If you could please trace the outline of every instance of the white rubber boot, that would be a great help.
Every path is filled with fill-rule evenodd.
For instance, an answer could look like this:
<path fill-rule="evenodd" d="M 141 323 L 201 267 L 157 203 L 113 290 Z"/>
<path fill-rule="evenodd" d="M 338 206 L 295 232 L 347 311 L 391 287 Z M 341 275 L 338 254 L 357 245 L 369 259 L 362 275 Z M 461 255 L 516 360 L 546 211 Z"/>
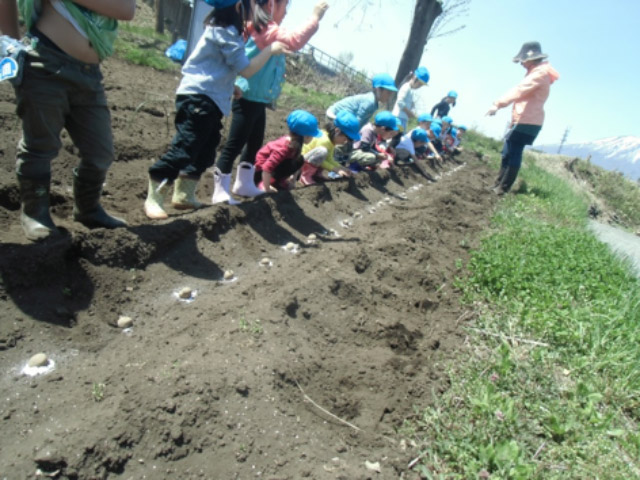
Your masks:
<path fill-rule="evenodd" d="M 174 189 L 172 200 L 172 205 L 174 208 L 182 210 L 202 208 L 204 205 L 197 200 L 195 193 L 199 180 L 187 177 L 179 177 L 175 180 Z"/>
<path fill-rule="evenodd" d="M 158 220 L 159 219 L 166 219 L 168 216 L 163 207 L 164 201 L 164 195 L 167 189 L 167 185 L 163 185 L 159 182 L 149 179 L 149 184 L 147 197 L 144 206 L 145 213 L 149 218 Z"/>
<path fill-rule="evenodd" d="M 245 197 L 255 197 L 264 194 L 265 192 L 257 187 L 254 182 L 255 166 L 248 162 L 240 162 L 237 168 L 236 177 L 232 191 L 234 194 Z"/>
<path fill-rule="evenodd" d="M 238 205 L 240 202 L 232 198 L 230 194 L 230 190 L 231 174 L 222 174 L 216 166 L 213 171 L 214 175 L 214 191 L 212 197 L 212 204 L 227 202 L 231 205 Z"/>

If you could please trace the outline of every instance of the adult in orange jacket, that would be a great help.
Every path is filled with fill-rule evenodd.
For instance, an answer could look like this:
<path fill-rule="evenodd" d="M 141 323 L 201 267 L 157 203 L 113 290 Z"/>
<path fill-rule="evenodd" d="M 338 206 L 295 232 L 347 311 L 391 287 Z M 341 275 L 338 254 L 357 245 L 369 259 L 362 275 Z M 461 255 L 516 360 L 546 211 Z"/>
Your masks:
<path fill-rule="evenodd" d="M 493 116 L 501 108 L 513 104 L 511 126 L 505 138 L 502 154 L 502 162 L 498 177 L 492 189 L 500 196 L 509 191 L 516 179 L 521 166 L 524 147 L 532 144 L 540 131 L 544 120 L 544 105 L 549 95 L 550 87 L 559 77 L 558 72 L 546 61 L 547 55 L 542 52 L 540 42 L 528 42 L 523 44 L 520 51 L 513 59 L 514 63 L 519 63 L 525 68 L 527 72 L 523 80 L 498 100 L 494 102 L 486 115 Z"/>

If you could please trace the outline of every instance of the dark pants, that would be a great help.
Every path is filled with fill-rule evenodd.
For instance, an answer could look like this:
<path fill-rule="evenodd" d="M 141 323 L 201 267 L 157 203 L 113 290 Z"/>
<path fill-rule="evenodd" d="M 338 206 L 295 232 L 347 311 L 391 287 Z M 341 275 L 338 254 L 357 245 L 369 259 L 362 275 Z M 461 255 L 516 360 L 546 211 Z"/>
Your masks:
<path fill-rule="evenodd" d="M 288 189 L 287 181 L 291 175 L 292 175 L 302 168 L 304 164 L 304 157 L 301 155 L 293 159 L 286 159 L 276 166 L 272 174 L 271 182 L 273 186 L 279 190 Z M 254 180 L 257 185 L 262 181 L 262 170 L 256 170 L 254 176 Z"/>
<path fill-rule="evenodd" d="M 539 132 L 542 126 L 526 125 L 517 124 L 506 134 L 502 152 L 502 159 L 500 173 L 498 180 L 498 185 L 500 185 L 504 191 L 508 191 L 515 181 L 522 162 L 523 151 L 526 145 L 531 145 Z"/>
<path fill-rule="evenodd" d="M 22 178 L 48 180 L 51 174 L 51 160 L 57 156 L 62 144 L 60 137 L 62 129 L 66 129 L 79 151 L 80 161 L 77 172 L 80 179 L 103 180 L 114 158 L 114 151 L 110 115 L 102 82 L 102 75 L 98 65 L 87 64 L 73 58 L 60 51 L 40 43 L 36 49 L 29 52 L 26 56 L 22 83 L 15 88 L 16 94 L 17 113 L 22 121 L 22 136 L 17 151 L 16 173 Z"/>
<path fill-rule="evenodd" d="M 266 104 L 242 99 L 238 99 L 233 101 L 232 108 L 232 120 L 227 140 L 223 149 L 217 162 L 217 166 L 223 174 L 231 173 L 235 159 L 242 151 L 242 156 L 241 161 L 254 164 L 256 155 L 263 143 L 266 123 Z"/>
<path fill-rule="evenodd" d="M 149 168 L 149 176 L 156 181 L 162 181 L 166 179 L 171 183 L 180 175 L 188 176 L 192 178 L 199 178 L 205 170 L 214 164 L 216 149 L 220 142 L 222 125 L 221 120 L 223 116 L 217 105 L 206 95 L 199 94 L 197 95 L 177 95 L 176 100 L 176 115 L 175 122 L 176 132 L 168 151 L 154 165 Z"/>

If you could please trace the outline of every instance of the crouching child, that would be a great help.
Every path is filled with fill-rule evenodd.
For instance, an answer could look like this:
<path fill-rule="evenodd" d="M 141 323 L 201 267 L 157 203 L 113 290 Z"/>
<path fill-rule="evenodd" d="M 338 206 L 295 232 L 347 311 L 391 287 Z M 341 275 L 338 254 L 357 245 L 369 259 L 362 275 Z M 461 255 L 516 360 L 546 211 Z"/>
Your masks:
<path fill-rule="evenodd" d="M 287 118 L 287 123 L 289 130 L 289 134 L 267 143 L 258 151 L 256 158 L 254 179 L 258 187 L 267 192 L 275 192 L 281 190 L 290 190 L 295 188 L 296 182 L 304 163 L 302 155 L 302 149 L 304 145 L 310 143 L 314 137 L 320 137 L 322 134 L 318 128 L 317 119 L 309 112 L 302 110 L 294 110 Z"/>

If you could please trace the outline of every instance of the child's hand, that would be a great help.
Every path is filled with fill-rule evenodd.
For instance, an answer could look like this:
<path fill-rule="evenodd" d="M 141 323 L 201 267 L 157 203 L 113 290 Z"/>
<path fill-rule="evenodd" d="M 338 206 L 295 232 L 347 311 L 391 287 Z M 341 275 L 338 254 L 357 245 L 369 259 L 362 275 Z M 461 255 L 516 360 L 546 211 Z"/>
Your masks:
<path fill-rule="evenodd" d="M 494 105 L 492 105 L 490 109 L 487 111 L 486 116 L 494 116 L 498 109 L 499 108 Z"/>
<path fill-rule="evenodd" d="M 292 53 L 285 44 L 279 41 L 275 41 L 269 46 L 271 49 L 271 55 L 286 54 L 290 54 Z"/>
<path fill-rule="evenodd" d="M 337 173 L 342 177 L 348 177 L 352 176 L 352 172 L 350 170 L 344 169 L 339 169 Z"/>
<path fill-rule="evenodd" d="M 238 99 L 242 98 L 243 94 L 243 92 L 241 88 L 234 84 L 233 99 Z"/>
<path fill-rule="evenodd" d="M 314 15 L 319 22 L 323 17 L 329 7 L 329 5 L 324 1 L 319 1 L 315 6 L 313 12 L 313 17 Z"/>

